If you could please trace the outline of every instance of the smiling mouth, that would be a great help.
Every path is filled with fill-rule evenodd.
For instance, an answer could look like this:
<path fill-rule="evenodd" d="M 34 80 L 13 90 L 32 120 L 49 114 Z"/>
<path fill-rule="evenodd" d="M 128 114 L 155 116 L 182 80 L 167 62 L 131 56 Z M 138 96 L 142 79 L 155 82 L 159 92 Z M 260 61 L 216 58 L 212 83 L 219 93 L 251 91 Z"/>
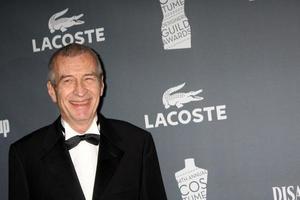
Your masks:
<path fill-rule="evenodd" d="M 87 106 L 90 102 L 90 100 L 84 100 L 82 101 L 70 101 L 70 103 L 74 106 L 78 107 L 83 106 Z"/>

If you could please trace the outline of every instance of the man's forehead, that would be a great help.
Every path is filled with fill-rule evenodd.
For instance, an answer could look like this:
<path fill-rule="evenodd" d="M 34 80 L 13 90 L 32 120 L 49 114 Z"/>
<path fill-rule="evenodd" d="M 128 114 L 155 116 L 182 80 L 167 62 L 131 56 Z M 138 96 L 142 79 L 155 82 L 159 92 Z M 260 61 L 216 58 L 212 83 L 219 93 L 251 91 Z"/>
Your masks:
<path fill-rule="evenodd" d="M 96 58 L 94 58 L 94 56 L 87 52 L 86 53 L 82 53 L 74 55 L 58 55 L 55 60 L 56 64 L 57 63 L 65 62 L 64 63 L 70 62 L 70 63 L 75 61 L 90 62 L 95 62 L 96 64 Z"/>
<path fill-rule="evenodd" d="M 79 70 L 82 71 L 87 70 L 92 71 L 96 71 L 97 65 L 97 63 L 94 58 L 90 55 L 86 53 L 84 54 L 82 54 L 74 56 L 58 56 L 56 60 L 55 61 L 54 69 L 58 72 L 59 71 L 74 71 L 75 69 L 75 72 Z"/>

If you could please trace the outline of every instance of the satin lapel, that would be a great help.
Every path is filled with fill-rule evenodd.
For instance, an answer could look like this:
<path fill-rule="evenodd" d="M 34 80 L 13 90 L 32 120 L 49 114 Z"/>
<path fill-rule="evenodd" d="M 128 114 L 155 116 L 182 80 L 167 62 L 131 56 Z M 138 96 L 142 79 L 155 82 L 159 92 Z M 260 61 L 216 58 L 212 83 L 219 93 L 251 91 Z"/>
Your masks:
<path fill-rule="evenodd" d="M 105 193 L 105 191 L 109 185 L 111 180 L 117 169 L 122 158 L 124 153 L 118 145 L 118 141 L 121 139 L 117 137 L 117 133 L 110 127 L 106 120 L 102 115 L 100 121 L 101 130 L 99 154 L 98 155 L 98 161 L 95 182 L 94 189 L 93 200 L 99 200 Z"/>
<path fill-rule="evenodd" d="M 45 168 L 49 171 L 49 181 L 50 185 L 49 190 L 52 190 L 53 196 L 56 196 L 56 199 L 61 199 L 68 200 L 66 199 L 79 200 L 85 200 L 84 196 L 72 162 L 68 151 L 64 145 L 64 138 L 61 132 L 60 126 L 60 117 L 52 126 L 48 132 L 45 138 L 44 147 L 45 152 L 42 159 L 44 163 Z"/>

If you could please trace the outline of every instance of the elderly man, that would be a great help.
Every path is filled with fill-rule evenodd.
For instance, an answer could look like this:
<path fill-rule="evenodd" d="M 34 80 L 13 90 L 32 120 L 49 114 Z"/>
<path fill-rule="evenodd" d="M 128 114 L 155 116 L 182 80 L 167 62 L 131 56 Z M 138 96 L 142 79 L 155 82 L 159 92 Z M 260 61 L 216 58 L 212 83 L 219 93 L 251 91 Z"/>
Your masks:
<path fill-rule="evenodd" d="M 49 67 L 49 80 L 47 84 L 48 92 L 53 102 L 57 104 L 61 116 L 52 124 L 42 128 L 28 135 L 11 145 L 9 159 L 9 200 L 167 200 L 164 188 L 156 152 L 152 137 L 149 133 L 126 122 L 117 120 L 107 119 L 97 112 L 100 100 L 104 89 L 103 74 L 99 58 L 93 50 L 83 45 L 71 44 L 54 53 L 50 60 Z"/>

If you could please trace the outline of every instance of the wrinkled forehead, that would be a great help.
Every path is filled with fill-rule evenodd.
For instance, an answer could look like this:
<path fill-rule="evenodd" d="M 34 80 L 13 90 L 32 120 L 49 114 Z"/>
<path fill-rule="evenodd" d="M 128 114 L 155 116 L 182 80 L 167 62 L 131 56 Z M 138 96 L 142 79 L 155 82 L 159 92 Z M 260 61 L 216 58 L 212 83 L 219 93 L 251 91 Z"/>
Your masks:
<path fill-rule="evenodd" d="M 88 53 L 77 54 L 79 55 L 70 56 L 58 55 L 54 61 L 54 68 L 54 72 L 59 74 L 64 73 L 71 73 L 82 72 L 89 73 L 96 72 L 97 70 L 97 61 L 93 56 Z"/>

